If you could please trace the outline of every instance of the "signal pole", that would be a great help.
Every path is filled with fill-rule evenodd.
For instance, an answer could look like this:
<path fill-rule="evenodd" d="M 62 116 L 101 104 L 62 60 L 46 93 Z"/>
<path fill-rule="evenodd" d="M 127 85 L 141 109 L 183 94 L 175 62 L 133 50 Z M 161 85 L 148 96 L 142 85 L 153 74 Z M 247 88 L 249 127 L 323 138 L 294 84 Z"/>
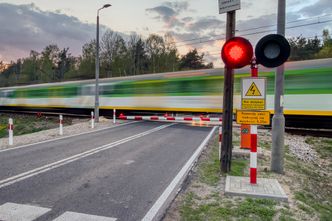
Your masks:
<path fill-rule="evenodd" d="M 271 171 L 278 173 L 284 173 L 284 139 L 285 123 L 285 119 L 283 111 L 284 91 L 284 64 L 276 68 L 275 86 L 274 111 L 274 115 L 272 119 L 272 141 L 271 164 Z M 284 36 L 285 34 L 285 13 L 286 9 L 285 0 L 278 0 L 278 7 L 277 30 L 277 34 Z"/>
<path fill-rule="evenodd" d="M 223 140 L 222 138 L 221 161 L 221 172 L 229 172 L 231 167 L 232 147 L 232 134 L 233 112 L 233 94 L 234 74 L 234 70 L 230 68 L 224 67 L 224 81 L 223 104 L 222 128 L 222 133 Z M 233 11 L 227 12 L 226 31 L 226 41 L 233 37 L 235 33 L 235 14 L 236 16 L 235 10 Z"/>

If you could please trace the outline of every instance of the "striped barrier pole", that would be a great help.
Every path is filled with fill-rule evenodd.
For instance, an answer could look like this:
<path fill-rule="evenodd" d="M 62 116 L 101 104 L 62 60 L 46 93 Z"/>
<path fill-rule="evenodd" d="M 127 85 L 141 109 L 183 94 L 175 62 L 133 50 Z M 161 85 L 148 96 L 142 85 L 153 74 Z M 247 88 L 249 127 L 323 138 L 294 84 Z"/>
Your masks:
<path fill-rule="evenodd" d="M 148 120 L 171 121 L 188 121 L 207 122 L 222 122 L 222 118 L 216 118 L 198 117 L 171 117 L 167 115 L 166 117 L 164 116 L 126 116 L 121 113 L 118 118 L 118 119 L 125 120 Z"/>
<path fill-rule="evenodd" d="M 222 126 L 219 126 L 219 162 L 221 159 L 221 153 L 222 139 Z"/>
<path fill-rule="evenodd" d="M 117 123 L 116 122 L 116 109 L 113 109 L 113 124 Z"/>
<path fill-rule="evenodd" d="M 63 117 L 61 114 L 59 117 L 59 135 L 63 135 Z"/>
<path fill-rule="evenodd" d="M 11 118 L 9 118 L 8 130 L 9 132 L 9 145 L 13 145 L 13 119 Z"/>
<path fill-rule="evenodd" d="M 95 126 L 95 118 L 93 110 L 91 113 L 91 128 L 93 129 Z"/>
<path fill-rule="evenodd" d="M 250 161 L 250 184 L 257 184 L 257 125 L 251 125 L 251 144 Z"/>

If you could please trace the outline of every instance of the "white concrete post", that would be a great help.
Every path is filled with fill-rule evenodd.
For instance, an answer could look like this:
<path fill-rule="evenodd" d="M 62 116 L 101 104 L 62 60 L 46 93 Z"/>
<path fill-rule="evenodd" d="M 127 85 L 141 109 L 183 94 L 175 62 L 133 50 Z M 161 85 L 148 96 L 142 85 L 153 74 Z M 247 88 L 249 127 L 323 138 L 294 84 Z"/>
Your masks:
<path fill-rule="evenodd" d="M 11 118 L 9 118 L 8 130 L 9 132 L 9 145 L 13 145 L 13 119 Z"/>
<path fill-rule="evenodd" d="M 218 145 L 219 153 L 219 162 L 221 159 L 221 155 L 222 141 L 222 126 L 219 126 L 219 147 Z"/>
<path fill-rule="evenodd" d="M 117 123 L 116 122 L 116 109 L 113 109 L 113 124 Z"/>
<path fill-rule="evenodd" d="M 93 110 L 91 113 L 91 128 L 93 129 L 95 126 L 95 118 Z"/>
<path fill-rule="evenodd" d="M 59 117 L 59 134 L 62 135 L 63 135 L 63 117 L 61 114 Z"/>

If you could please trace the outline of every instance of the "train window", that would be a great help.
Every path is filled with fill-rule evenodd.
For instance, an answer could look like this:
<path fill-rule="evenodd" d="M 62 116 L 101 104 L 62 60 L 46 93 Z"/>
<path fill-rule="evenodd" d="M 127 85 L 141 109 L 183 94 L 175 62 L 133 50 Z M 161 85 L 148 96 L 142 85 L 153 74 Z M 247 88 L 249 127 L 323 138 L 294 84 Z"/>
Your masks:
<path fill-rule="evenodd" d="M 95 95 L 95 86 L 90 84 L 91 85 L 85 85 L 81 86 L 81 95 L 84 96 L 90 96 Z"/>
<path fill-rule="evenodd" d="M 134 95 L 133 88 L 133 86 L 131 82 L 125 82 L 121 83 L 118 83 L 114 85 L 114 95 L 117 96 L 130 96 Z"/>
<path fill-rule="evenodd" d="M 0 97 L 7 98 L 12 98 L 13 96 L 13 90 L 5 90 L 0 92 Z"/>
<path fill-rule="evenodd" d="M 195 77 L 197 78 L 185 79 L 181 79 L 171 80 L 167 82 L 167 93 L 174 96 L 178 95 L 185 96 L 193 96 L 206 95 L 220 93 L 221 87 L 221 78 L 218 79 L 205 77 L 204 78 L 200 77 Z"/>
<path fill-rule="evenodd" d="M 165 81 L 163 80 L 146 80 L 144 81 L 138 81 L 133 84 L 133 92 L 137 97 L 138 95 L 151 96 L 160 95 L 165 93 Z"/>
<path fill-rule="evenodd" d="M 108 84 L 104 83 L 106 84 L 101 84 L 99 90 L 100 90 L 100 94 L 107 96 L 112 96 L 114 92 L 114 89 L 113 84 L 107 83 Z"/>

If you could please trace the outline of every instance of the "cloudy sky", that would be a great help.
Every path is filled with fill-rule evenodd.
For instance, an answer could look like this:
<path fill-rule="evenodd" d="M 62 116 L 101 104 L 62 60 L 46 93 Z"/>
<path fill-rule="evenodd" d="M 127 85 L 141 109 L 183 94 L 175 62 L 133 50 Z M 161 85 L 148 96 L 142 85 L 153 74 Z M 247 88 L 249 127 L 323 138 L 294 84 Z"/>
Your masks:
<path fill-rule="evenodd" d="M 178 48 L 182 54 L 195 47 L 202 53 L 206 53 L 206 62 L 213 61 L 217 67 L 222 65 L 219 56 L 224 37 L 226 14 L 219 14 L 218 0 L 192 0 L 188 1 L 176 0 L 143 0 L 137 1 L 127 0 L 8 0 L 0 0 L 0 60 L 7 62 L 28 56 L 30 50 L 40 51 L 49 44 L 56 44 L 60 47 L 69 47 L 72 55 L 79 55 L 83 44 L 95 38 L 96 12 L 103 4 L 111 3 L 112 7 L 102 10 L 100 16 L 100 23 L 106 28 L 128 35 L 136 33 L 146 37 L 150 34 L 155 33 L 162 35 L 169 32 L 174 36 Z M 287 0 L 287 26 L 286 33 L 287 37 L 293 37 L 301 35 L 305 37 L 321 36 L 322 30 L 327 27 L 332 33 L 332 7 L 331 0 Z M 277 0 L 241 0 L 241 10 L 237 11 L 237 35 L 246 37 L 254 44 L 263 36 L 269 33 L 275 33 L 276 26 Z"/>

